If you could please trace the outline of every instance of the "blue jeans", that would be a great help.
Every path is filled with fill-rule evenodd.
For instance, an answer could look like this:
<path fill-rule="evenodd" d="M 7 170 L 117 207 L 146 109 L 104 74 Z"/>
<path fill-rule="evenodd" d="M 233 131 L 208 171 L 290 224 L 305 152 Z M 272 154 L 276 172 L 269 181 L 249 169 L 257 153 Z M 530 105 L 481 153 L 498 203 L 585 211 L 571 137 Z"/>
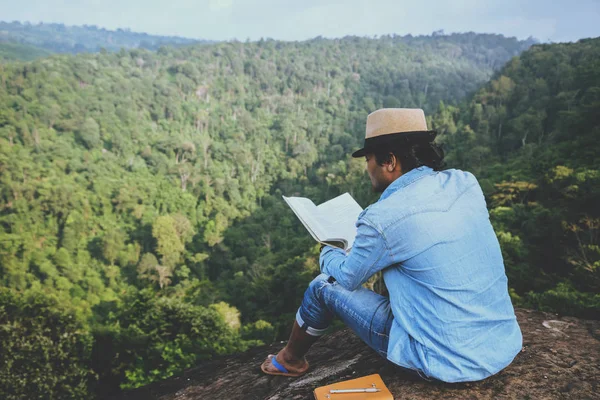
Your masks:
<path fill-rule="evenodd" d="M 309 335 L 318 336 L 323 335 L 334 317 L 338 317 L 349 327 L 366 343 L 379 354 L 387 359 L 387 351 L 391 326 L 394 318 L 390 306 L 389 299 L 363 287 L 351 292 L 344 288 L 327 274 L 320 274 L 310 284 L 306 291 L 301 305 L 296 315 L 297 322 Z"/>
<path fill-rule="evenodd" d="M 334 317 L 338 317 L 349 327 L 367 344 L 386 360 L 389 340 L 389 334 L 394 318 L 390 305 L 389 299 L 370 290 L 361 287 L 354 291 L 347 290 L 327 274 L 320 274 L 310 284 L 304 295 L 302 303 L 296 315 L 296 321 L 307 333 L 313 336 L 320 336 L 324 334 Z M 420 371 L 397 366 L 398 369 L 414 374 L 427 381 L 433 381 Z"/>

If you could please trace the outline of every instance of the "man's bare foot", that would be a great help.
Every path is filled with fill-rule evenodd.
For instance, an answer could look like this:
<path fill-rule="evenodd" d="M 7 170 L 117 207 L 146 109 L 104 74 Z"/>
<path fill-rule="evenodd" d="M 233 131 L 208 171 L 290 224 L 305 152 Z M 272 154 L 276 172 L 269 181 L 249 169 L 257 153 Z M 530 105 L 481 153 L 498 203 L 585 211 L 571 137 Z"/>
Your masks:
<path fill-rule="evenodd" d="M 275 356 L 270 354 L 261 366 L 261 369 L 264 373 L 272 375 L 278 375 L 294 377 L 300 376 L 306 373 L 309 367 L 309 365 L 306 359 L 296 360 L 284 356 L 284 350 Z M 285 372 L 273 364 L 273 358 L 274 360 L 288 372 Z"/>

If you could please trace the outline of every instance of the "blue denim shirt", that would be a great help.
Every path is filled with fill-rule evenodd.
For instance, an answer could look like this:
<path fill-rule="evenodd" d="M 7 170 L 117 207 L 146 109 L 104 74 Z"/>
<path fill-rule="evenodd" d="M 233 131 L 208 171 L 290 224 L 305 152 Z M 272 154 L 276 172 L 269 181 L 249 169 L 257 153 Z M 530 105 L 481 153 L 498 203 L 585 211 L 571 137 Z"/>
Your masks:
<path fill-rule="evenodd" d="M 427 167 L 419 167 L 401 176 L 384 191 L 378 201 L 365 209 L 359 216 L 357 223 L 357 236 L 350 253 L 330 247 L 323 249 L 320 258 L 321 272 L 333 276 L 345 289 L 354 290 L 381 269 L 389 293 L 394 319 L 390 334 L 387 358 L 398 365 L 420 371 L 430 377 L 449 382 L 473 381 L 483 379 L 501 370 L 510 363 L 522 347 L 522 337 L 508 293 L 506 277 L 500 247 L 490 222 L 483 193 L 476 179 L 472 174 L 458 170 L 435 171 Z"/>

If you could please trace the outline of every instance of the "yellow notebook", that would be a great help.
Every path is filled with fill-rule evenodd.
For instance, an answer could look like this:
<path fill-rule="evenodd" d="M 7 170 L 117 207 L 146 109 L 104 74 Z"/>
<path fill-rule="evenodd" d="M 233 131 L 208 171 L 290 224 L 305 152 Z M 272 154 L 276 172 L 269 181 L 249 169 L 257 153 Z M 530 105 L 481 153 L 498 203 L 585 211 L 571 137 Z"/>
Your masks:
<path fill-rule="evenodd" d="M 371 375 L 355 379 L 339 382 L 329 385 L 317 388 L 313 391 L 316 400 L 393 400 L 393 396 L 382 380 L 379 374 Z M 370 393 L 366 392 L 358 393 L 330 393 L 330 390 L 338 390 L 341 389 L 380 389 L 382 391 Z"/>

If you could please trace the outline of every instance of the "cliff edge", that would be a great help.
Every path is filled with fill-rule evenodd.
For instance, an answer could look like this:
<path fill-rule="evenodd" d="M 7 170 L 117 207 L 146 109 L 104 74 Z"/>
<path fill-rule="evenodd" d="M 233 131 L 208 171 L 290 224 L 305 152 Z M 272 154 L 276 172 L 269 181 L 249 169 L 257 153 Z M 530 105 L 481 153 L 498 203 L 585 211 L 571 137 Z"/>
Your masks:
<path fill-rule="evenodd" d="M 268 354 L 274 354 L 284 346 L 280 343 L 255 348 L 245 353 L 216 359 L 189 370 L 177 377 L 173 377 L 120 395 L 120 400 L 181 400 L 221 398 L 230 400 L 239 399 L 312 399 L 312 392 L 315 387 L 379 372 L 396 399 L 404 399 L 600 399 L 600 320 L 581 320 L 571 317 L 559 317 L 555 314 L 519 309 L 515 311 L 523 333 L 523 349 L 510 366 L 498 374 L 479 382 L 452 384 L 426 382 L 402 371 L 380 357 L 349 330 L 343 330 L 324 337 L 312 347 L 307 357 L 312 368 L 305 376 L 296 379 L 263 375 L 259 366 Z"/>

